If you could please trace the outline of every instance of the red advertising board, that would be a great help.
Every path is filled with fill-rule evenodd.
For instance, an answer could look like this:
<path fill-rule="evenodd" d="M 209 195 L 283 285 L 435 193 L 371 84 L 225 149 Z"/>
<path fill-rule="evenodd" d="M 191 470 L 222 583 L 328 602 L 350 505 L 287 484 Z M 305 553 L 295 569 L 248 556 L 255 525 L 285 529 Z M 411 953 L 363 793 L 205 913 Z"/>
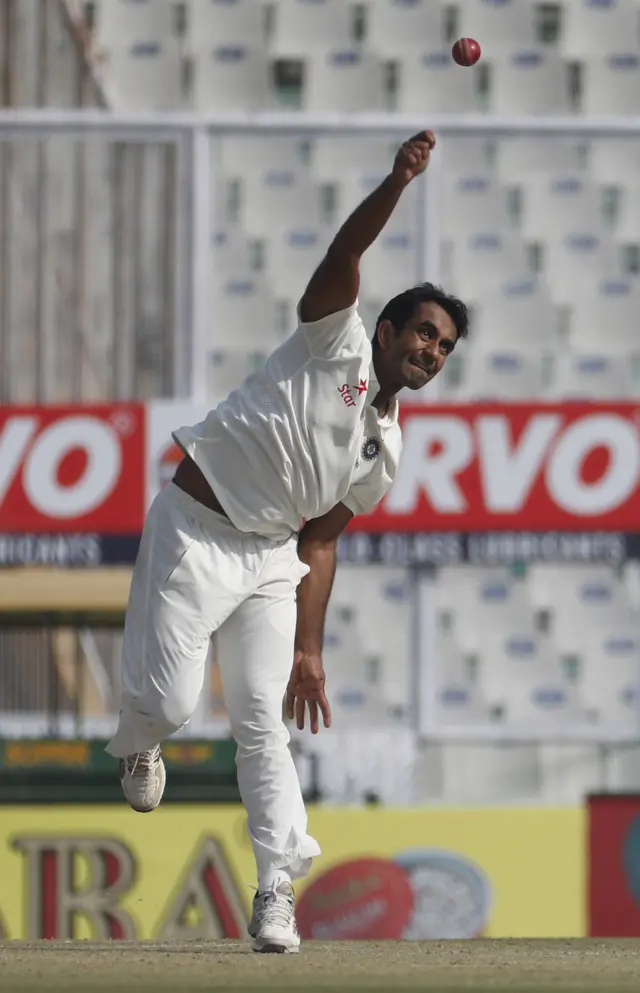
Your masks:
<path fill-rule="evenodd" d="M 589 935 L 596 937 L 640 937 L 640 796 L 626 795 L 602 795 L 589 798 L 588 879 L 588 901 Z"/>
<path fill-rule="evenodd" d="M 145 446 L 145 410 L 143 405 L 121 405 L 69 407 L 13 407 L 0 410 L 0 533 L 91 532 L 102 534 L 140 533 L 145 510 L 146 451 Z"/>
<path fill-rule="evenodd" d="M 640 407 L 630 404 L 575 403 L 554 405 L 502 404 L 463 406 L 404 407 L 400 413 L 405 447 L 393 489 L 371 514 L 354 519 L 350 529 L 370 532 L 473 531 L 638 531 L 640 523 Z"/>
<path fill-rule="evenodd" d="M 384 500 L 372 513 L 355 518 L 349 530 L 375 534 L 425 532 L 640 532 L 640 405 L 575 403 L 554 405 L 510 404 L 457 405 L 401 408 L 404 450 L 396 481 Z M 71 407 L 13 407 L 0 410 L 0 534 L 67 534 L 132 535 L 141 533 L 146 508 L 158 488 L 159 465 L 171 450 L 171 428 L 202 419 L 203 410 L 178 402 Z"/>

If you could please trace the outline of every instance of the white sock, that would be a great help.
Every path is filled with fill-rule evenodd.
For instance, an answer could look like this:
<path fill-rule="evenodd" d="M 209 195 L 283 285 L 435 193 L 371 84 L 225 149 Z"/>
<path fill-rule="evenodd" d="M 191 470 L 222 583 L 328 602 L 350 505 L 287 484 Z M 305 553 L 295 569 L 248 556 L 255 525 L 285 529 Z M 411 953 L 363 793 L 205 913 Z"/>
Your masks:
<path fill-rule="evenodd" d="M 291 886 L 291 877 L 286 869 L 276 869 L 265 872 L 259 875 L 258 884 L 258 892 L 262 893 L 272 889 L 276 889 L 283 883 L 287 883 Z"/>

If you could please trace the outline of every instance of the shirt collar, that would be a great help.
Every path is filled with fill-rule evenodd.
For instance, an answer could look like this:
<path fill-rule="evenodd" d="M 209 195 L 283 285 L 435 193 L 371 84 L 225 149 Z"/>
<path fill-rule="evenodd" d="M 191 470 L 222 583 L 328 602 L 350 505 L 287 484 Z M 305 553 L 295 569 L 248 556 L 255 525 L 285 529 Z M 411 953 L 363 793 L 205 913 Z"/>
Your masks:
<path fill-rule="evenodd" d="M 399 407 L 397 396 L 393 396 L 390 400 L 388 409 L 386 415 L 382 417 L 375 411 L 379 424 L 386 427 L 390 427 L 397 423 L 398 419 Z M 375 398 L 380 390 L 380 386 L 375 376 L 373 360 L 370 365 L 369 380 L 367 392 L 367 405 L 372 405 Z"/>

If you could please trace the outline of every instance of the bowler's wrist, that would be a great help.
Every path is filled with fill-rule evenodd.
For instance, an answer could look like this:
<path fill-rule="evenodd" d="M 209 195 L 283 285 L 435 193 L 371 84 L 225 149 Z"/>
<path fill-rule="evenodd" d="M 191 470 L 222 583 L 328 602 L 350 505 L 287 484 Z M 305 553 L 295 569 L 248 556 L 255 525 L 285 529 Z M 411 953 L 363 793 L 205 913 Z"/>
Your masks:
<path fill-rule="evenodd" d="M 403 176 L 399 176 L 392 172 L 385 178 L 382 185 L 395 194 L 400 193 L 405 189 L 409 182 Z"/>
<path fill-rule="evenodd" d="M 294 661 L 302 657 L 320 657 L 322 653 L 322 646 L 315 640 L 307 640 L 303 638 L 296 640 L 294 644 Z"/>

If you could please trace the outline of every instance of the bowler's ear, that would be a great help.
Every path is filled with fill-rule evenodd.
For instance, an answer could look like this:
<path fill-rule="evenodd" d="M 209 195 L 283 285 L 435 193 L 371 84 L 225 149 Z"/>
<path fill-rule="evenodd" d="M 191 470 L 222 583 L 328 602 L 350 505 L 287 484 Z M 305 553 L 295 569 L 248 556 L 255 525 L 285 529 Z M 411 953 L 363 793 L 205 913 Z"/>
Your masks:
<path fill-rule="evenodd" d="M 389 346 L 390 341 L 395 332 L 393 324 L 387 319 L 384 320 L 380 321 L 376 330 L 376 337 L 378 345 L 382 350 L 386 350 Z"/>

